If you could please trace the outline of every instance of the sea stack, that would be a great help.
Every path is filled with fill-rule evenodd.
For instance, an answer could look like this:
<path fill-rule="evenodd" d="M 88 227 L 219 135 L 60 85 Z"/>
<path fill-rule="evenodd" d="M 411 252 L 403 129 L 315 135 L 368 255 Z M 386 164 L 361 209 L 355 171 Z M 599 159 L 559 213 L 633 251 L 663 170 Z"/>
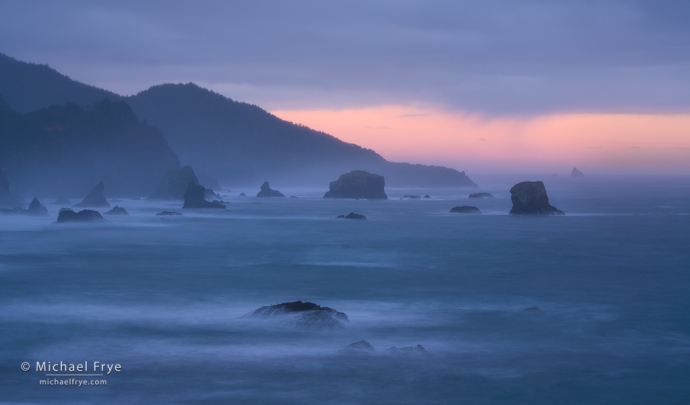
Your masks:
<path fill-rule="evenodd" d="M 385 180 L 383 176 L 359 170 L 355 170 L 342 175 L 337 180 L 330 183 L 329 187 L 329 191 L 325 193 L 324 198 L 358 199 L 383 200 L 387 200 L 388 198 L 384 191 L 385 185 Z"/>
<path fill-rule="evenodd" d="M 582 178 L 585 177 L 583 173 L 576 168 L 575 167 L 572 169 L 571 176 L 572 177 Z"/>
<path fill-rule="evenodd" d="M 82 222 L 99 222 L 104 221 L 104 219 L 99 212 L 92 210 L 83 210 L 75 213 L 72 209 L 61 209 L 58 216 L 57 223 Z"/>
<path fill-rule="evenodd" d="M 183 208 L 203 208 L 226 209 L 226 206 L 220 203 L 216 202 L 210 202 L 204 199 L 206 190 L 203 186 L 190 182 L 184 194 L 184 203 Z"/>
<path fill-rule="evenodd" d="M 38 199 L 34 198 L 30 204 L 29 207 L 26 212 L 28 215 L 43 216 L 48 215 L 48 211 L 46 207 L 42 205 Z"/>
<path fill-rule="evenodd" d="M 259 193 L 257 193 L 256 197 L 268 198 L 273 197 L 285 197 L 285 195 L 284 195 L 277 190 L 270 189 L 269 182 L 265 181 L 262 185 Z"/>
<path fill-rule="evenodd" d="M 543 182 L 539 181 L 530 182 L 531 181 L 521 182 L 513 186 L 510 190 L 513 206 L 509 214 L 554 215 L 564 215 L 564 213 L 549 204 L 549 200 Z"/>
<path fill-rule="evenodd" d="M 185 166 L 178 170 L 173 169 L 166 171 L 162 179 L 148 198 L 150 200 L 182 200 L 189 184 L 199 185 L 199 182 L 192 167 L 188 166 Z"/>
<path fill-rule="evenodd" d="M 107 201 L 103 193 L 104 187 L 104 182 L 100 181 L 83 200 L 83 201 L 79 203 L 74 205 L 74 207 L 110 207 L 110 205 Z"/>

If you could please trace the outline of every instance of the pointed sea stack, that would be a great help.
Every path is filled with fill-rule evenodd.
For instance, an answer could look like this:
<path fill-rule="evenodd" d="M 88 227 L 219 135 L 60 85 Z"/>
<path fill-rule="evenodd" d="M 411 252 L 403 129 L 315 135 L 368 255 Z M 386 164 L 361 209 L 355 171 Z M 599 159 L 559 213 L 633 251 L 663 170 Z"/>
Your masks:
<path fill-rule="evenodd" d="M 190 182 L 184 194 L 184 203 L 183 208 L 187 209 L 192 208 L 203 208 L 226 209 L 226 206 L 220 203 L 216 202 L 210 202 L 204 199 L 206 190 L 203 186 Z"/>
<path fill-rule="evenodd" d="M 564 215 L 564 213 L 556 208 L 550 205 L 546 191 L 543 182 L 539 181 L 531 182 L 521 182 L 513 186 L 510 190 L 513 206 L 509 214 L 546 215 Z"/>
<path fill-rule="evenodd" d="M 328 192 L 326 192 L 323 198 L 361 199 L 377 200 L 375 199 L 387 200 L 388 198 L 384 191 L 385 185 L 385 181 L 383 176 L 378 175 L 359 170 L 355 170 L 342 175 L 337 180 L 330 183 Z"/>
<path fill-rule="evenodd" d="M 192 167 L 188 166 L 185 166 L 181 169 L 177 170 L 173 169 L 166 171 L 162 179 L 148 198 L 150 200 L 182 200 L 186 190 L 189 184 L 200 185 Z"/>
<path fill-rule="evenodd" d="M 103 193 L 104 187 L 104 182 L 100 181 L 83 200 L 83 201 L 72 206 L 77 207 L 110 207 L 110 205 L 107 201 Z"/>
<path fill-rule="evenodd" d="M 46 207 L 42 205 L 38 199 L 34 198 L 30 204 L 29 208 L 28 208 L 26 213 L 29 215 L 42 216 L 48 215 L 48 211 Z"/>
<path fill-rule="evenodd" d="M 585 177 L 583 172 L 579 171 L 578 169 L 574 167 L 572 170 L 571 174 L 571 178 L 572 177 L 582 178 Z"/>

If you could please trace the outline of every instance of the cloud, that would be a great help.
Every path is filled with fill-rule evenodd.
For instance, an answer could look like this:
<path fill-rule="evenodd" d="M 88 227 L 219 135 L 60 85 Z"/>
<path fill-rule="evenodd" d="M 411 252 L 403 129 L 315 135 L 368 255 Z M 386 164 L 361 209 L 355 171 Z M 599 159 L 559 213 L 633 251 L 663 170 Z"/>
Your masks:
<path fill-rule="evenodd" d="M 33 3 L 5 1 L 0 18 L 0 51 L 21 59 L 50 64 L 74 78 L 127 94 L 164 81 L 200 82 L 228 96 L 275 109 L 316 108 L 350 108 L 379 105 L 429 105 L 487 115 L 539 115 L 560 112 L 687 112 L 690 108 L 690 4 L 686 1 L 500 1 L 471 2 L 453 1 L 363 1 L 333 2 L 311 1 L 289 2 L 259 0 L 250 2 L 209 1 L 196 3 L 123 1 L 107 3 L 77 1 Z"/>

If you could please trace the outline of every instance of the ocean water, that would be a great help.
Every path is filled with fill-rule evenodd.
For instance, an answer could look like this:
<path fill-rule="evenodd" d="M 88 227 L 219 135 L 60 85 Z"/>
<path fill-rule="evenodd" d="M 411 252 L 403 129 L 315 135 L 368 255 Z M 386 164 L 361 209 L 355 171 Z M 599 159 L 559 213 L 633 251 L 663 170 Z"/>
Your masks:
<path fill-rule="evenodd" d="M 50 217 L 0 216 L 0 404 L 690 404 L 690 177 L 615 177 L 475 176 L 476 181 L 496 198 L 468 201 L 468 190 L 387 190 L 389 201 L 322 200 L 323 190 L 280 190 L 301 198 L 263 199 L 234 197 L 244 190 L 223 191 L 230 203 L 227 212 L 182 211 L 178 203 L 125 200 L 116 203 L 131 212 L 129 217 L 108 217 L 109 223 L 93 225 L 54 225 L 58 207 L 50 206 Z M 279 322 L 242 317 L 260 306 L 296 300 L 310 301 L 345 312 L 350 319 L 345 330 L 321 331 L 294 329 Z M 122 371 L 103 376 L 107 386 L 40 386 L 46 372 L 35 372 L 35 363 L 74 363 L 120 363 Z M 508 189 L 519 180 L 544 180 L 552 204 L 568 214 L 562 217 L 524 217 L 507 215 L 511 206 Z M 376 348 L 372 355 L 344 355 L 340 349 L 364 338 Z M 388 347 L 423 346 L 429 355 L 390 354 Z M 450 214 L 455 205 L 477 205 L 482 215 Z M 367 221 L 337 220 L 333 217 L 353 211 L 367 216 Z M 398 200 L 403 194 L 431 194 L 431 200 Z M 184 212 L 182 217 L 159 217 L 154 214 L 165 209 Z M 31 370 L 21 371 L 21 362 L 29 362 Z M 542 312 L 524 311 L 537 306 Z"/>

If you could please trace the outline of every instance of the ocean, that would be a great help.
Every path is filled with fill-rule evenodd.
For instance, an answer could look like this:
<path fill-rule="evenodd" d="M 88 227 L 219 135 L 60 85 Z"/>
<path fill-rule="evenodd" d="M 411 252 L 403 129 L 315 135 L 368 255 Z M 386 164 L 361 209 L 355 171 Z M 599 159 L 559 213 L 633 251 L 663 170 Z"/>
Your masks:
<path fill-rule="evenodd" d="M 181 203 L 128 200 L 112 203 L 128 209 L 130 216 L 111 217 L 103 224 L 54 224 L 59 206 L 48 205 L 49 217 L 0 216 L 0 404 L 667 404 L 690 404 L 690 177 L 590 176 L 586 178 L 484 175 L 471 177 L 495 198 L 468 199 L 469 189 L 387 189 L 389 201 L 322 200 L 325 189 L 277 189 L 300 198 L 263 199 L 237 196 L 241 191 L 253 195 L 259 190 L 235 189 L 220 192 L 229 203 L 227 211 L 181 210 Z M 349 319 L 344 330 L 303 330 L 275 320 L 244 317 L 258 307 L 299 300 L 312 302 L 344 312 Z M 565 217 L 510 216 L 510 186 L 522 180 L 544 180 L 551 204 L 566 212 Z M 120 371 L 83 379 L 105 381 L 97 386 L 45 385 L 47 371 L 36 371 L 37 363 L 92 365 L 96 362 L 120 366 Z M 341 351 L 346 345 L 365 339 L 376 349 L 368 354 L 351 355 Z M 455 214 L 448 211 L 456 205 L 476 205 L 483 214 Z M 426 353 L 390 352 L 388 348 L 424 346 Z M 350 212 L 366 215 L 367 221 L 334 219 Z M 154 214 L 164 210 L 180 211 L 184 216 L 161 217 Z M 404 194 L 428 195 L 431 199 L 399 200 Z"/>

